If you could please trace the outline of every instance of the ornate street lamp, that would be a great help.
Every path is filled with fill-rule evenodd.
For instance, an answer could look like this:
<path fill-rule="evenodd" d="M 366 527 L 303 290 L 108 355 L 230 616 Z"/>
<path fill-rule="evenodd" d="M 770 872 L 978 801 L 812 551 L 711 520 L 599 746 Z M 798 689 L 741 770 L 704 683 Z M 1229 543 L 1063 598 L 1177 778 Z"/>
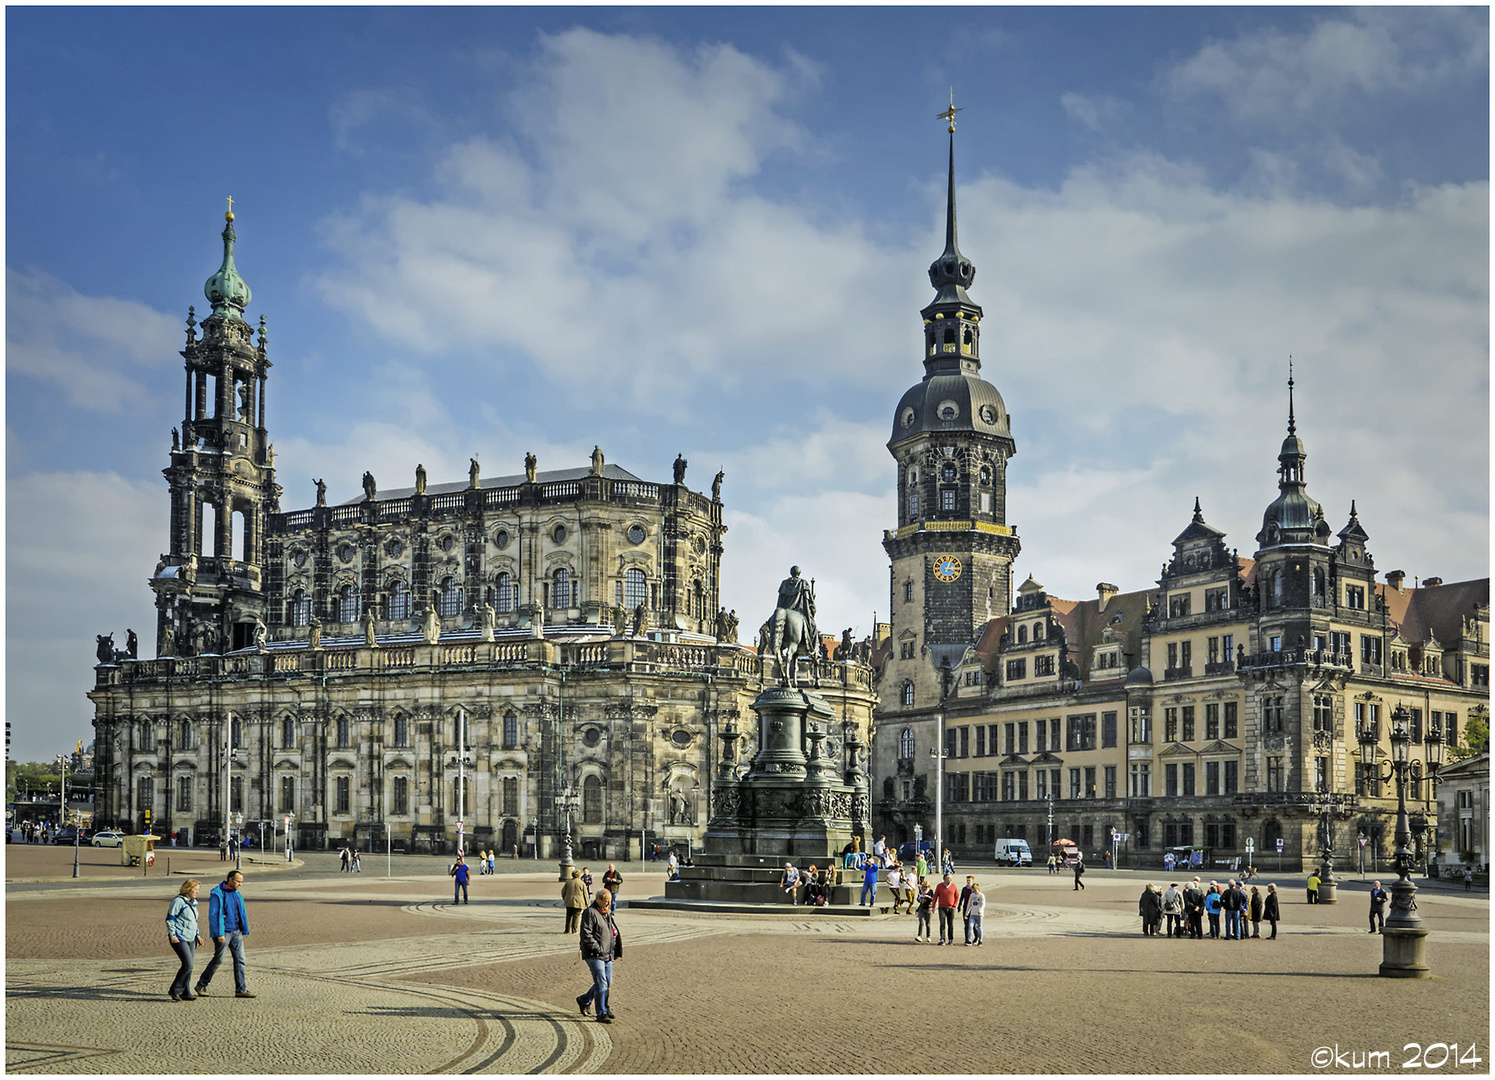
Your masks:
<path fill-rule="evenodd" d="M 1390 736 L 1391 757 L 1388 762 L 1377 762 L 1378 740 L 1376 730 L 1366 727 L 1360 734 L 1361 759 L 1365 775 L 1383 781 L 1395 780 L 1398 802 L 1394 857 L 1399 878 L 1391 887 L 1391 911 L 1383 931 L 1383 959 L 1378 972 L 1384 977 L 1407 978 L 1429 978 L 1430 972 L 1425 961 L 1426 930 L 1416 912 L 1416 887 L 1411 880 L 1413 856 L 1406 798 L 1408 777 L 1420 782 L 1424 773 L 1424 762 L 1411 760 L 1410 717 L 1405 708 L 1399 704 L 1392 715 Z M 1435 784 L 1442 751 L 1441 733 L 1435 733 L 1432 739 L 1425 739 L 1426 772 L 1430 783 Z"/>
<path fill-rule="evenodd" d="M 563 820 L 562 856 L 559 867 L 559 880 L 564 882 L 570 879 L 573 866 L 572 837 L 572 816 L 579 808 L 579 799 L 575 788 L 569 785 L 555 797 L 556 808 Z"/>

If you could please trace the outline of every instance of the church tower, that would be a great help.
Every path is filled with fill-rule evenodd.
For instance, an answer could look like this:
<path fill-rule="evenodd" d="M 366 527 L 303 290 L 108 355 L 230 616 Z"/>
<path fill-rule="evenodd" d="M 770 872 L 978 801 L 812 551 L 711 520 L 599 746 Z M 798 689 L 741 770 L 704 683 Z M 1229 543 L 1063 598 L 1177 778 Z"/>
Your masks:
<path fill-rule="evenodd" d="M 234 213 L 225 214 L 222 264 L 204 285 L 211 312 L 199 325 L 189 307 L 185 361 L 185 405 L 180 437 L 174 430 L 170 466 L 163 471 L 170 488 L 169 551 L 163 556 L 152 579 L 157 609 L 157 655 L 186 656 L 226 652 L 252 644 L 256 618 L 264 618 L 264 537 L 268 514 L 278 511 L 279 487 L 274 483 L 273 456 L 265 424 L 265 385 L 269 367 L 263 317 L 256 342 L 243 314 L 252 294 L 234 265 Z"/>
<path fill-rule="evenodd" d="M 974 278 L 974 265 L 958 249 L 954 167 L 954 106 L 941 117 L 949 120 L 950 144 L 945 248 L 928 270 L 936 295 L 923 311 L 925 376 L 903 395 L 896 408 L 888 448 L 898 467 L 898 527 L 884 533 L 884 546 L 891 560 L 891 614 L 893 650 L 881 687 L 884 710 L 935 707 L 948 690 L 946 668 L 954 668 L 989 619 L 1007 614 L 1012 602 L 1011 567 L 1021 544 L 1006 519 L 1005 490 L 1006 462 L 1015 452 L 1005 405 L 997 389 L 980 377 L 981 309 L 966 292 Z"/>

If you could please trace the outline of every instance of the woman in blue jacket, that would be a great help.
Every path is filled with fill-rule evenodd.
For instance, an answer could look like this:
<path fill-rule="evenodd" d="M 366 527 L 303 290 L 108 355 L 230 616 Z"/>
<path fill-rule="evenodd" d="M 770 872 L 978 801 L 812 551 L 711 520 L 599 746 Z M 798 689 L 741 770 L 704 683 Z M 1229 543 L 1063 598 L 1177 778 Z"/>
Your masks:
<path fill-rule="evenodd" d="M 1209 933 L 1210 937 L 1218 939 L 1220 935 L 1220 915 L 1222 904 L 1222 896 L 1216 883 L 1211 883 L 1210 887 L 1205 896 L 1205 911 L 1209 921 L 1210 928 Z"/>
<path fill-rule="evenodd" d="M 182 885 L 178 895 L 171 901 L 166 918 L 169 941 L 180 962 L 180 967 L 169 989 L 171 1001 L 196 1000 L 197 995 L 190 989 L 196 948 L 201 942 L 197 912 L 197 897 L 201 883 L 194 879 L 188 879 Z"/>

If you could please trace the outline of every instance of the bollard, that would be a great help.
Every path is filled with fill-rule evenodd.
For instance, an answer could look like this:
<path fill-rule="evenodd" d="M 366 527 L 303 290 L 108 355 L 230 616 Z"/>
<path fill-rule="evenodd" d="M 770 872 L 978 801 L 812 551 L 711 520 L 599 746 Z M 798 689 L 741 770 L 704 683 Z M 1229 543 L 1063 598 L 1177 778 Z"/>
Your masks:
<path fill-rule="evenodd" d="M 168 876 L 171 876 L 171 863 L 170 856 L 168 856 L 167 864 L 167 868 Z"/>

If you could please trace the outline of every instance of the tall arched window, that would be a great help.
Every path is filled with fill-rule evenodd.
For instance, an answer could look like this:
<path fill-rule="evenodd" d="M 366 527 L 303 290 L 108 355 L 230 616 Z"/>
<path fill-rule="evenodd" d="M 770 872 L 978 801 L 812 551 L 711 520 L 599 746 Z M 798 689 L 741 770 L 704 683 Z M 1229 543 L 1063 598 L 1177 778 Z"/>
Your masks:
<path fill-rule="evenodd" d="M 1283 604 L 1283 573 L 1280 570 L 1271 572 L 1271 594 L 1272 606 L 1279 607 Z"/>
<path fill-rule="evenodd" d="M 554 572 L 551 594 L 551 607 L 557 609 L 564 609 L 572 606 L 572 585 L 570 571 L 565 568 L 559 568 Z"/>
<path fill-rule="evenodd" d="M 646 576 L 642 569 L 631 568 L 624 571 L 623 578 L 623 606 L 630 611 L 634 610 L 641 604 L 647 605 L 648 595 L 648 588 Z"/>
<path fill-rule="evenodd" d="M 518 742 L 518 719 L 517 714 L 510 712 L 503 717 L 503 749 L 516 749 Z"/>
<path fill-rule="evenodd" d="M 600 778 L 595 775 L 588 775 L 583 782 L 583 793 L 582 820 L 584 824 L 601 824 L 603 815 L 602 790 L 602 784 Z"/>
<path fill-rule="evenodd" d="M 243 738 L 242 721 L 236 716 L 231 719 L 231 744 L 233 748 L 241 748 L 243 745 Z"/>
<path fill-rule="evenodd" d="M 910 759 L 914 758 L 915 740 L 912 728 L 903 728 L 899 736 L 899 758 Z"/>
<path fill-rule="evenodd" d="M 906 706 L 912 706 L 914 703 L 914 685 L 911 680 L 905 682 L 902 689 L 902 704 Z"/>
<path fill-rule="evenodd" d="M 507 816 L 517 816 L 519 812 L 519 780 L 514 777 L 504 777 L 502 788 L 502 813 Z"/>
<path fill-rule="evenodd" d="M 1028 640 L 1028 633 L 1026 625 L 1019 625 L 1017 640 L 1018 644 L 1026 644 Z"/>
<path fill-rule="evenodd" d="M 410 591 L 403 581 L 396 579 L 388 584 L 387 617 L 391 620 L 405 620 L 411 617 Z"/>
<path fill-rule="evenodd" d="M 495 586 L 496 600 L 495 608 L 498 613 L 511 613 L 515 610 L 517 599 L 517 591 L 514 585 L 512 576 L 506 572 L 502 572 L 497 577 Z"/>
<path fill-rule="evenodd" d="M 356 587 L 352 584 L 346 584 L 339 590 L 338 599 L 338 621 L 344 623 L 353 623 L 359 620 L 361 613 L 361 598 Z"/>
<path fill-rule="evenodd" d="M 442 580 L 439 591 L 437 608 L 439 616 L 453 616 L 461 614 L 462 606 L 462 590 L 453 577 L 447 577 Z"/>
<path fill-rule="evenodd" d="M 293 594 L 291 601 L 291 625 L 296 626 L 304 626 L 309 623 L 312 612 L 312 598 L 303 590 L 298 589 Z"/>
<path fill-rule="evenodd" d="M 408 724 L 408 718 L 403 715 L 397 715 L 394 720 L 393 745 L 399 747 L 409 747 Z"/>
<path fill-rule="evenodd" d="M 287 717 L 282 719 L 281 732 L 281 745 L 283 749 L 291 750 L 295 748 L 295 725 L 293 719 Z"/>
<path fill-rule="evenodd" d="M 1034 642 L 1046 639 L 1046 624 L 1041 621 L 1034 624 L 1033 637 Z"/>
<path fill-rule="evenodd" d="M 195 748 L 195 743 L 193 737 L 193 732 L 191 721 L 185 719 L 180 723 L 179 730 L 179 740 L 178 749 L 185 750 L 189 750 Z"/>

